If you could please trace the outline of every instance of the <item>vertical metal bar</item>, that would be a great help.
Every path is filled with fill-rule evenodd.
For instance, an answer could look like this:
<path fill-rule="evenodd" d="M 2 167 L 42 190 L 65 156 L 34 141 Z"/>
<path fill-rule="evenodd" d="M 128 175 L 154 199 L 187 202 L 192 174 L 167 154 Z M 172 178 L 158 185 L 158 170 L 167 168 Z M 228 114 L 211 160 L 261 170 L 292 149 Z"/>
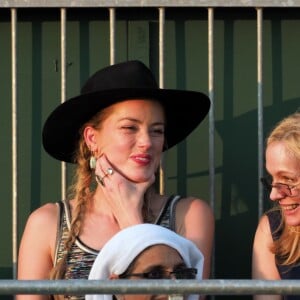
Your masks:
<path fill-rule="evenodd" d="M 18 246 L 17 242 L 18 228 L 18 182 L 17 178 L 18 174 L 17 155 L 17 9 L 12 7 L 11 12 L 11 35 L 12 67 L 12 236 L 12 248 L 13 270 L 13 278 L 16 279 L 17 277 L 17 260 Z"/>
<path fill-rule="evenodd" d="M 165 8 L 160 7 L 159 9 L 158 7 L 159 13 L 159 86 L 160 88 L 164 88 L 164 45 L 165 36 L 164 38 L 165 26 Z M 162 156 L 159 173 L 159 185 L 160 193 L 164 195 L 165 189 L 165 180 L 163 162 L 164 157 Z"/>
<path fill-rule="evenodd" d="M 210 203 L 212 208 L 215 209 L 215 158 L 214 154 L 215 150 L 214 143 L 214 129 L 215 131 L 214 124 L 214 8 L 208 8 L 208 70 L 208 75 L 209 95 L 211 102 L 211 107 L 209 113 L 209 163 L 210 185 Z"/>
<path fill-rule="evenodd" d="M 109 12 L 110 30 L 110 63 L 111 65 L 115 63 L 115 29 L 116 25 L 115 8 L 109 8 Z"/>
<path fill-rule="evenodd" d="M 263 122 L 263 81 L 262 83 L 263 77 L 263 39 L 262 41 L 263 35 L 263 8 L 257 8 L 257 88 L 258 122 L 258 178 L 263 177 L 263 167 L 264 169 L 263 162 L 264 153 Z M 263 206 L 263 188 L 259 183 L 258 192 L 258 218 L 262 215 L 264 209 Z"/>
<path fill-rule="evenodd" d="M 66 8 L 62 8 L 60 9 L 61 15 L 61 103 L 65 102 L 66 98 L 66 70 L 67 66 L 66 59 Z M 62 161 L 61 166 L 61 191 L 62 199 L 66 199 L 67 173 L 66 167 L 66 163 Z"/>
<path fill-rule="evenodd" d="M 159 84 L 160 88 L 164 88 L 164 43 L 165 35 L 164 37 L 165 27 L 165 8 L 159 8 Z"/>
<path fill-rule="evenodd" d="M 208 83 L 209 95 L 211 102 L 211 107 L 209 113 L 209 171 L 210 193 L 210 204 L 214 212 L 215 210 L 215 153 L 214 134 L 215 130 L 214 125 L 215 122 L 214 117 L 214 8 L 208 8 Z M 213 253 L 212 258 L 212 269 L 211 274 L 214 279 L 215 265 L 215 257 Z"/>

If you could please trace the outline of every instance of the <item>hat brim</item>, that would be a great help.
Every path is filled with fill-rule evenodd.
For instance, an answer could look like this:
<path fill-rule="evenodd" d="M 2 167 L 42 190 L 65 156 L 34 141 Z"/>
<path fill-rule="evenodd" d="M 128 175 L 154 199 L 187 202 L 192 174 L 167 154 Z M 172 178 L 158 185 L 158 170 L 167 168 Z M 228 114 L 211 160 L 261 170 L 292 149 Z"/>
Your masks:
<path fill-rule="evenodd" d="M 141 98 L 142 99 L 154 99 L 160 102 L 165 109 L 166 119 L 166 127 L 165 134 L 167 147 L 166 151 L 183 140 L 198 126 L 208 113 L 210 106 L 210 100 L 206 95 L 200 92 L 166 89 L 154 89 L 122 88 L 91 93 L 78 96 L 70 99 L 58 106 L 50 115 L 45 122 L 42 134 L 42 140 L 44 148 L 52 157 L 61 161 L 72 163 L 76 163 L 74 158 L 75 152 L 78 146 L 79 137 L 79 131 L 83 124 L 99 111 L 113 104 L 124 100 Z"/>

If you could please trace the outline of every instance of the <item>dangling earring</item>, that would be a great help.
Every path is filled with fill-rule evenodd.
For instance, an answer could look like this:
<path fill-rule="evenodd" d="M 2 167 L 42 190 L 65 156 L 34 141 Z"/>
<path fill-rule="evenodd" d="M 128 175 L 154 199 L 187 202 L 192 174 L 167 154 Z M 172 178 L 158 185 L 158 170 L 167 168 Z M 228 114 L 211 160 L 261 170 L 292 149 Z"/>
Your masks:
<path fill-rule="evenodd" d="M 96 159 L 93 155 L 92 157 L 91 155 L 89 163 L 90 167 L 90 169 L 95 169 L 96 165 Z"/>
<path fill-rule="evenodd" d="M 89 162 L 90 169 L 95 169 L 96 167 L 96 160 L 97 162 L 96 158 L 92 152 L 91 155 Z"/>

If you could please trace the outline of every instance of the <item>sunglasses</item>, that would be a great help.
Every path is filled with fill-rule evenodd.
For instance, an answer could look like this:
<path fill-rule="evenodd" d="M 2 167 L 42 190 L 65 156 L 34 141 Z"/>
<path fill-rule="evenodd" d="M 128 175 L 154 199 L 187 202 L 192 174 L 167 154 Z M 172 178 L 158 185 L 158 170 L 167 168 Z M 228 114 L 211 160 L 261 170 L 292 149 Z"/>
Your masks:
<path fill-rule="evenodd" d="M 145 279 L 169 279 L 173 277 L 176 279 L 194 279 L 196 278 L 197 270 L 196 268 L 182 268 L 172 271 L 168 271 L 160 269 L 155 269 L 148 272 L 142 273 L 135 273 L 123 274 L 118 277 L 124 279 L 130 277 L 139 277 Z"/>

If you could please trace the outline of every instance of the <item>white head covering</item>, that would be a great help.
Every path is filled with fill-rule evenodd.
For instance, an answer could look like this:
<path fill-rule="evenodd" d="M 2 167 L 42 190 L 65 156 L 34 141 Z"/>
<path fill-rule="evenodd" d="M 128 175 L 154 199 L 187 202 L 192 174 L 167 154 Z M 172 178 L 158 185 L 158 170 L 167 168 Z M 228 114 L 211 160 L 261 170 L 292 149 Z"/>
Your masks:
<path fill-rule="evenodd" d="M 89 279 L 94 279 L 107 280 L 112 273 L 119 275 L 125 272 L 134 259 L 144 250 L 150 246 L 158 244 L 163 244 L 171 247 L 177 250 L 182 257 L 187 267 L 192 267 L 197 268 L 197 280 L 202 279 L 204 257 L 203 255 L 193 242 L 192 242 L 170 230 L 158 225 L 150 224 L 138 224 L 122 230 L 113 236 L 104 246 L 99 253 L 94 263 L 90 272 Z M 86 295 L 86 300 L 112 300 L 112 295 Z M 188 299 L 190 300 L 195 299 L 200 296 L 190 295 Z"/>

